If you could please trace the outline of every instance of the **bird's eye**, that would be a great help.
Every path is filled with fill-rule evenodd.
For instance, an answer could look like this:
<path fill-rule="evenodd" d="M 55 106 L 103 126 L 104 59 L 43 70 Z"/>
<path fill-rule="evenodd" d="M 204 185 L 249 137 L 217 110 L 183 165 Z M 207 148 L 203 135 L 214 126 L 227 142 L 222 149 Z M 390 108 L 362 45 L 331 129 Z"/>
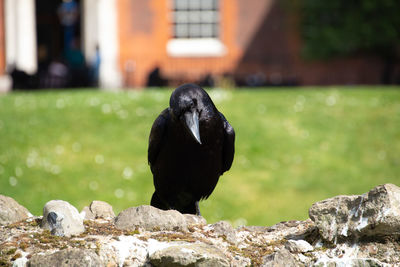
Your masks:
<path fill-rule="evenodd" d="M 192 101 L 192 102 L 196 107 L 197 105 L 197 99 L 193 98 Z"/>

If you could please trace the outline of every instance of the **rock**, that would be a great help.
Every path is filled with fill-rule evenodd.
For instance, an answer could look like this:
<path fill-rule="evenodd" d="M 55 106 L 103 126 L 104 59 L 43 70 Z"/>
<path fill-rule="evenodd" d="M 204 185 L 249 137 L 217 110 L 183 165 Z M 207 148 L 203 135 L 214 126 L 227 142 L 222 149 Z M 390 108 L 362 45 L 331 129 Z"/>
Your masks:
<path fill-rule="evenodd" d="M 106 202 L 102 201 L 98 201 L 94 200 L 96 201 L 92 201 L 89 207 L 84 207 L 81 213 L 81 216 L 85 219 L 94 219 L 98 218 L 109 219 L 115 218 L 115 214 L 111 205 Z"/>
<path fill-rule="evenodd" d="M 12 266 L 15 267 L 26 267 L 27 265 L 28 259 L 26 257 L 22 257 L 20 258 L 19 258 L 14 261 Z"/>
<path fill-rule="evenodd" d="M 207 224 L 207 222 L 205 218 L 204 217 L 191 214 L 183 214 L 186 220 L 187 226 L 203 226 Z"/>
<path fill-rule="evenodd" d="M 85 206 L 80 213 L 80 216 L 85 220 L 91 220 L 96 218 L 95 214 L 91 211 L 89 206 Z"/>
<path fill-rule="evenodd" d="M 267 267 L 294 267 L 303 266 L 301 263 L 297 261 L 295 257 L 286 249 L 283 248 L 274 253 L 270 255 L 265 256 L 263 259 L 263 264 L 260 266 Z"/>
<path fill-rule="evenodd" d="M 285 244 L 285 248 L 289 250 L 290 252 L 295 253 L 303 253 L 313 251 L 313 248 L 307 241 L 303 240 L 288 240 Z"/>
<path fill-rule="evenodd" d="M 148 205 L 141 205 L 143 206 L 129 208 L 121 212 L 115 219 L 115 224 L 117 229 L 124 230 L 134 230 L 137 228 L 142 228 L 149 231 L 156 230 L 162 230 L 171 231 L 175 230 L 183 231 L 187 231 L 187 222 L 185 216 L 179 212 L 175 210 L 169 210 L 165 211 Z"/>
<path fill-rule="evenodd" d="M 264 236 L 266 242 L 275 242 L 280 241 L 284 239 L 289 240 L 306 240 L 311 243 L 314 243 L 316 239 L 321 239 L 317 229 L 311 219 L 307 219 L 306 221 L 294 221 L 281 222 L 274 225 L 270 227 L 260 226 L 251 226 L 239 227 L 236 231 L 239 242 L 247 242 L 243 238 L 242 232 L 249 232 L 256 237 L 259 236 Z"/>
<path fill-rule="evenodd" d="M 88 222 L 87 231 L 82 235 L 65 238 L 50 237 L 46 231 L 38 229 L 37 223 L 41 219 L 33 218 L 14 224 L 0 227 L 0 265 L 13 266 L 70 266 L 180 266 L 318 266 L 400 266 L 400 245 L 396 236 L 385 238 L 372 236 L 363 239 L 355 240 L 349 238 L 335 244 L 322 240 L 317 228 L 311 220 L 282 222 L 270 227 L 263 227 L 251 226 L 234 229 L 226 222 L 220 222 L 199 227 L 192 227 L 188 232 L 176 231 L 146 231 L 142 229 L 138 231 L 119 231 L 110 220 L 95 220 Z M 46 220 L 56 228 L 63 223 L 55 211 L 49 211 Z M 238 244 L 233 244 L 226 238 L 233 230 Z M 316 234 L 316 238 L 310 238 L 310 229 L 312 233 Z M 313 251 L 310 243 L 315 244 Z M 188 216 L 183 215 L 186 221 Z"/>
<path fill-rule="evenodd" d="M 33 267 L 39 266 L 42 267 L 49 267 L 58 266 L 62 267 L 73 266 L 86 266 L 90 267 L 91 266 L 96 267 L 101 266 L 105 266 L 101 261 L 98 255 L 92 251 L 93 250 L 72 248 L 73 249 L 64 249 L 49 255 L 36 255 L 32 256 L 29 262 L 28 266 Z"/>
<path fill-rule="evenodd" d="M 121 212 L 115 220 L 94 220 L 89 222 L 83 235 L 60 238 L 49 236 L 48 231 L 40 231 L 37 224 L 41 218 L 29 218 L 18 223 L 0 227 L 0 265 L 15 266 L 245 266 L 400 266 L 400 237 L 398 223 L 399 198 L 400 192 L 399 188 L 393 185 L 382 185 L 361 196 L 340 196 L 314 204 L 310 211 L 313 220 L 281 222 L 270 227 L 260 226 L 247 226 L 234 229 L 229 223 L 224 221 L 206 225 L 204 218 L 193 215 L 184 215 L 176 211 L 164 211 L 148 206 L 133 207 Z M 75 217 L 82 221 L 75 208 L 64 201 L 51 201 L 45 205 L 43 222 L 54 235 L 65 235 L 68 229 L 65 224 L 67 217 Z"/>
<path fill-rule="evenodd" d="M 32 215 L 28 210 L 13 199 L 9 197 L 2 195 L 0 195 L 0 225 L 5 225 L 14 223 L 25 219 L 29 217 L 32 217 Z"/>
<path fill-rule="evenodd" d="M 341 266 L 362 267 L 381 267 L 386 266 L 388 267 L 392 265 L 385 264 L 379 261 L 372 259 L 355 259 L 347 258 L 343 259 L 337 258 L 335 259 L 321 259 L 316 262 L 313 266 L 316 267 L 332 267 Z"/>
<path fill-rule="evenodd" d="M 338 196 L 313 204 L 309 211 L 309 216 L 314 222 L 323 238 L 330 242 L 335 242 L 339 239 L 356 238 L 367 236 L 387 236 L 389 235 L 400 236 L 400 188 L 392 184 L 386 184 L 378 186 L 367 193 L 360 196 Z"/>
<path fill-rule="evenodd" d="M 53 200 L 46 203 L 43 209 L 43 218 L 41 226 L 44 229 L 50 230 L 53 235 L 62 236 L 66 236 L 77 235 L 84 232 L 83 220 L 75 207 L 65 201 L 59 200 Z"/>
<path fill-rule="evenodd" d="M 201 243 L 197 244 L 189 244 L 173 245 L 163 249 L 157 251 L 150 255 L 150 263 L 155 266 L 166 266 L 170 267 L 175 266 L 194 266 L 198 267 L 215 266 L 230 266 L 226 256 L 217 248 L 213 246 Z"/>
<path fill-rule="evenodd" d="M 214 231 L 217 234 L 225 237 L 227 241 L 233 244 L 236 244 L 237 242 L 236 234 L 235 230 L 229 222 L 225 221 L 220 221 L 210 226 Z"/>

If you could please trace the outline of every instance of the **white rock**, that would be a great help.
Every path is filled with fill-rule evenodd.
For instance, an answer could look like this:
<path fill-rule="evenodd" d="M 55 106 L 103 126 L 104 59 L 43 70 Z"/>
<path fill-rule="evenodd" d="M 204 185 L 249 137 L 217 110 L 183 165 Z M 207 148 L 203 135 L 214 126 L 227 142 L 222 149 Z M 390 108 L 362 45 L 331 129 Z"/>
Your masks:
<path fill-rule="evenodd" d="M 92 201 L 89 207 L 85 206 L 80 214 L 82 218 L 87 219 L 94 219 L 98 218 L 109 219 L 115 218 L 115 214 L 111 205 L 103 201 L 99 201 L 95 200 L 96 201 Z"/>
<path fill-rule="evenodd" d="M 313 251 L 313 248 L 307 241 L 303 240 L 288 240 L 285 244 L 286 249 L 293 253 L 303 253 L 311 251 Z"/>
<path fill-rule="evenodd" d="M 49 230 L 55 235 L 62 236 L 66 236 L 77 235 L 84 232 L 83 220 L 80 215 L 77 209 L 69 203 L 65 201 L 59 200 L 51 200 L 44 205 L 43 212 L 43 219 L 41 224 L 41 228 Z"/>
<path fill-rule="evenodd" d="M 26 257 L 22 257 L 20 258 L 19 258 L 14 261 L 12 266 L 15 267 L 23 267 L 27 266 L 28 259 Z"/>

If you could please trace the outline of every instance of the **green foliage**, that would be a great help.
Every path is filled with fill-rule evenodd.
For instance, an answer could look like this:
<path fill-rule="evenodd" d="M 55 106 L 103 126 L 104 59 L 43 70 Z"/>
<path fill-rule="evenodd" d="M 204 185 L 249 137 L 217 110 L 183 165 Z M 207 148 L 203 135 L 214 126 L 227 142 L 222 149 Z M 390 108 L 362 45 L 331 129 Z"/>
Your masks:
<path fill-rule="evenodd" d="M 379 184 L 390 183 L 400 184 L 400 87 L 351 88 L 334 88 L 305 88 L 289 90 L 250 90 L 230 91 L 214 90 L 209 92 L 219 110 L 224 113 L 236 131 L 236 153 L 232 169 L 222 176 L 213 194 L 200 204 L 203 214 L 210 223 L 220 220 L 230 220 L 236 224 L 269 225 L 285 220 L 308 218 L 307 210 L 314 202 L 340 194 L 361 194 Z M 126 208 L 149 203 L 153 190 L 152 177 L 147 162 L 148 135 L 154 119 L 168 104 L 170 90 L 148 90 L 113 93 L 98 91 L 44 91 L 32 93 L 16 92 L 0 96 L 0 193 L 14 198 L 36 215 L 41 215 L 44 204 L 51 199 L 60 199 L 68 201 L 80 210 L 92 200 L 101 200 L 109 202 L 117 213 Z"/>
<path fill-rule="evenodd" d="M 393 56 L 394 51 L 400 44 L 400 1 L 396 0 L 360 0 L 354 1 L 338 0 L 330 1 L 308 0 L 300 0 L 300 8 L 302 17 L 301 24 L 301 31 L 304 42 L 304 55 L 309 58 L 314 59 L 321 59 L 339 55 L 346 55 L 358 52 L 371 52 L 378 55 Z"/>

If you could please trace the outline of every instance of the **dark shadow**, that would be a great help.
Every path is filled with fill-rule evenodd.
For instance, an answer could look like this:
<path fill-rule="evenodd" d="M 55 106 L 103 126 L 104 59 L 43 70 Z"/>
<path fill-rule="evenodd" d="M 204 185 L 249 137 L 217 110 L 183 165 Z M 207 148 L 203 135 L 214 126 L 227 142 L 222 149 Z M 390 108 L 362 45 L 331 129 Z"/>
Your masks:
<path fill-rule="evenodd" d="M 167 85 L 167 81 L 161 74 L 160 67 L 157 66 L 153 69 L 152 69 L 148 75 L 147 82 L 147 86 L 150 87 L 162 87 Z"/>
<path fill-rule="evenodd" d="M 37 75 L 31 75 L 23 71 L 18 69 L 13 66 L 13 67 L 9 68 L 11 69 L 10 74 L 12 81 L 12 89 L 14 90 L 23 89 L 21 90 L 32 89 L 36 89 L 37 87 Z"/>
<path fill-rule="evenodd" d="M 287 19 L 287 15 L 280 4 L 279 1 L 274 1 L 271 5 L 270 10 L 266 11 L 264 16 L 258 28 L 245 49 L 244 55 L 239 62 L 234 72 L 234 78 L 238 86 L 270 86 L 297 85 L 297 82 L 292 71 L 293 64 L 288 43 L 288 32 L 286 23 Z"/>

